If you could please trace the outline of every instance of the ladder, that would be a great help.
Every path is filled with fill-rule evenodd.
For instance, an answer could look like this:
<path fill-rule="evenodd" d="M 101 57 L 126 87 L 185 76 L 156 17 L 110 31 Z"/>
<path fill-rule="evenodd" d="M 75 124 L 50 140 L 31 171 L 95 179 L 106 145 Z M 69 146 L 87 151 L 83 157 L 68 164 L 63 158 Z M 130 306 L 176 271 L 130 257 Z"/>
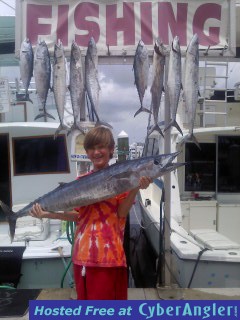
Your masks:
<path fill-rule="evenodd" d="M 203 91 L 203 98 L 200 104 L 200 111 L 199 113 L 201 117 L 200 124 L 201 127 L 206 127 L 207 121 L 209 116 L 213 115 L 224 116 L 224 123 L 226 127 L 227 121 L 227 105 L 228 93 L 227 89 L 228 79 L 228 62 L 216 61 L 209 61 L 205 60 L 204 72 Z M 213 99 L 207 98 L 209 94 L 214 93 L 214 87 L 217 83 L 217 80 L 223 80 L 223 85 L 215 90 L 222 91 L 224 95 L 224 99 Z M 223 75 L 213 74 L 215 75 L 209 73 L 209 70 L 212 70 L 212 68 L 220 68 L 224 70 Z M 221 111 L 217 110 L 216 103 L 222 103 L 223 107 Z M 209 86 L 208 83 L 212 80 L 213 85 Z M 215 110 L 210 110 L 212 106 Z"/>

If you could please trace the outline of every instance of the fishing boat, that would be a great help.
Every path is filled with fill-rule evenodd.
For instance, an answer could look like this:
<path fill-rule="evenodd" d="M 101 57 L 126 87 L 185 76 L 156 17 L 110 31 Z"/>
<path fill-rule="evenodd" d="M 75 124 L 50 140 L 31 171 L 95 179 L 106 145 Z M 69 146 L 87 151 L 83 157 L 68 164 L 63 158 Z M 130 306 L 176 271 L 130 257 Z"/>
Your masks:
<path fill-rule="evenodd" d="M 183 138 L 188 132 L 188 126 L 183 101 L 179 106 L 177 120 L 183 130 L 183 136 L 174 128 L 171 132 L 171 151 L 182 151 L 176 160 L 187 164 L 170 175 L 170 190 L 165 190 L 164 180 L 155 180 L 147 190 L 140 190 L 141 217 L 145 230 L 157 257 L 164 257 L 164 228 L 170 228 L 169 232 L 170 236 L 169 243 L 170 256 L 169 265 L 165 266 L 170 272 L 171 281 L 184 288 L 191 288 L 240 287 L 240 245 L 239 222 L 240 203 L 239 196 L 240 190 L 239 186 L 240 176 L 239 166 L 240 150 L 240 134 L 239 83 L 237 83 L 232 90 L 227 89 L 225 78 L 221 75 L 225 83 L 222 88 L 213 90 L 205 84 L 203 91 L 203 99 L 199 99 L 196 113 L 194 135 L 199 143 L 200 149 L 196 144 L 189 142 L 182 144 Z M 163 152 L 164 138 L 155 132 L 147 138 L 148 146 L 144 154 Z M 170 220 L 165 222 L 164 209 L 164 191 L 170 193 L 169 207 L 170 211 Z M 227 68 L 227 62 L 209 62 L 210 68 L 222 67 Z M 220 81 L 220 77 L 212 74 L 211 81 Z"/>
<path fill-rule="evenodd" d="M 76 162 L 70 161 L 71 147 L 71 138 L 62 133 L 55 141 L 53 137 L 59 123 L 35 122 L 1 122 L 0 127 L 0 145 L 1 159 L 0 190 L 1 200 L 16 212 L 33 200 L 55 188 L 61 183 L 72 181 L 76 178 Z M 14 271 L 20 273 L 17 288 L 37 288 L 60 287 L 65 272 L 71 257 L 71 245 L 67 238 L 65 225 L 59 220 L 39 219 L 28 216 L 17 220 L 15 237 L 11 244 L 9 234 L 9 226 L 2 211 L 0 217 L 1 269 L 1 283 L 13 284 L 12 273 L 3 274 L 3 270 L 8 271 L 6 263 L 14 264 L 18 270 Z M 63 286 L 72 286 L 72 276 L 69 272 L 63 282 Z"/>

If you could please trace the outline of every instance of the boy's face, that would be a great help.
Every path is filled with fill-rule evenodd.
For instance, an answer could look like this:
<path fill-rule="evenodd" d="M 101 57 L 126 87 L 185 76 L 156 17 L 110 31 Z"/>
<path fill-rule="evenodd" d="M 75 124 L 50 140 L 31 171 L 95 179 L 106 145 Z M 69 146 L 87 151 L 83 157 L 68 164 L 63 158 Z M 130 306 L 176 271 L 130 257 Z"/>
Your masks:
<path fill-rule="evenodd" d="M 96 171 L 104 168 L 109 165 L 108 164 L 108 163 L 114 150 L 111 150 L 109 147 L 99 144 L 87 150 L 86 151 L 87 155 L 92 162 L 93 164 L 93 170 Z"/>

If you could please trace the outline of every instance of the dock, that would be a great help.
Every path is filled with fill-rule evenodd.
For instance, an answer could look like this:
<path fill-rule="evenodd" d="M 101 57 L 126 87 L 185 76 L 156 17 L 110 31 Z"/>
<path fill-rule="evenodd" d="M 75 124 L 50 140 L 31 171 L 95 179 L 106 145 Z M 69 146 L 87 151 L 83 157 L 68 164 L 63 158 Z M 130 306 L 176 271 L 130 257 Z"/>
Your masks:
<path fill-rule="evenodd" d="M 169 288 L 128 288 L 128 300 L 240 300 L 240 288 L 207 288 L 189 289 L 185 289 L 173 287 Z M 63 289 L 42 289 L 36 300 L 72 300 L 76 299 L 76 293 L 74 289 L 70 288 Z M 7 320 L 28 320 L 29 316 L 28 312 L 22 317 L 8 317 Z"/>

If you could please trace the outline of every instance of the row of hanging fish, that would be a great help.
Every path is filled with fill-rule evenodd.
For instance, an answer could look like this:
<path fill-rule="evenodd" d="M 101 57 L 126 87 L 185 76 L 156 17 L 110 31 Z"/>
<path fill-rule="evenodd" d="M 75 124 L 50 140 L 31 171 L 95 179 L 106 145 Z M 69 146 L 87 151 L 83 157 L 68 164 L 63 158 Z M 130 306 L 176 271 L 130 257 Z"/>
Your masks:
<path fill-rule="evenodd" d="M 165 91 L 168 95 L 169 99 L 171 121 L 165 127 L 164 131 L 168 130 L 169 128 L 174 127 L 183 135 L 182 131 L 176 120 L 177 110 L 181 93 L 182 91 L 185 102 L 185 106 L 189 117 L 189 133 L 183 138 L 182 142 L 191 141 L 195 143 L 199 146 L 197 141 L 193 134 L 194 123 L 199 92 L 198 71 L 199 73 L 199 43 L 197 33 L 192 38 L 187 48 L 183 76 L 182 73 L 182 67 L 181 50 L 178 36 L 175 36 L 172 42 L 170 49 L 166 48 L 161 41 L 157 38 L 154 47 L 152 73 L 151 98 L 151 109 L 152 111 L 154 123 L 148 132 L 148 135 L 156 130 L 164 137 L 163 133 L 159 125 L 159 111 L 162 94 L 164 90 L 164 77 L 166 56 L 169 55 L 168 71 Z M 148 82 L 149 64 L 148 51 L 142 40 L 140 40 L 135 53 L 133 66 L 134 72 L 135 82 L 140 102 L 140 108 L 135 114 L 135 116 L 143 111 L 147 112 L 151 112 L 151 111 L 144 106 L 143 101 L 144 95 L 147 88 Z"/>
<path fill-rule="evenodd" d="M 99 95 L 100 87 L 98 79 L 98 63 L 97 48 L 94 39 L 90 38 L 85 59 L 85 77 L 84 74 L 84 66 L 81 51 L 78 45 L 73 41 L 71 48 L 69 80 L 69 87 L 67 81 L 67 72 L 68 70 L 63 46 L 60 40 L 55 44 L 53 62 L 52 66 L 49 52 L 45 41 L 40 41 L 36 46 L 35 53 L 33 53 L 32 45 L 28 39 L 23 40 L 20 51 L 20 72 L 21 78 L 25 91 L 25 99 L 33 102 L 29 99 L 28 90 L 33 73 L 35 78 L 36 90 L 41 106 L 41 113 L 36 116 L 35 120 L 44 117 L 48 117 L 54 119 L 54 117 L 46 111 L 46 103 L 49 90 L 53 90 L 54 98 L 59 118 L 60 124 L 55 134 L 56 137 L 60 131 L 69 129 L 64 123 L 64 113 L 66 101 L 66 96 L 67 86 L 70 91 L 70 95 L 73 113 L 73 124 L 70 131 L 77 130 L 84 132 L 79 121 L 80 109 L 84 100 L 86 91 L 89 100 L 91 109 L 90 113 L 94 114 L 92 120 L 96 119 L 96 125 L 103 125 L 111 127 L 110 125 L 100 120 L 97 111 L 99 100 Z M 51 72 L 52 74 L 52 87 L 51 84 Z"/>

